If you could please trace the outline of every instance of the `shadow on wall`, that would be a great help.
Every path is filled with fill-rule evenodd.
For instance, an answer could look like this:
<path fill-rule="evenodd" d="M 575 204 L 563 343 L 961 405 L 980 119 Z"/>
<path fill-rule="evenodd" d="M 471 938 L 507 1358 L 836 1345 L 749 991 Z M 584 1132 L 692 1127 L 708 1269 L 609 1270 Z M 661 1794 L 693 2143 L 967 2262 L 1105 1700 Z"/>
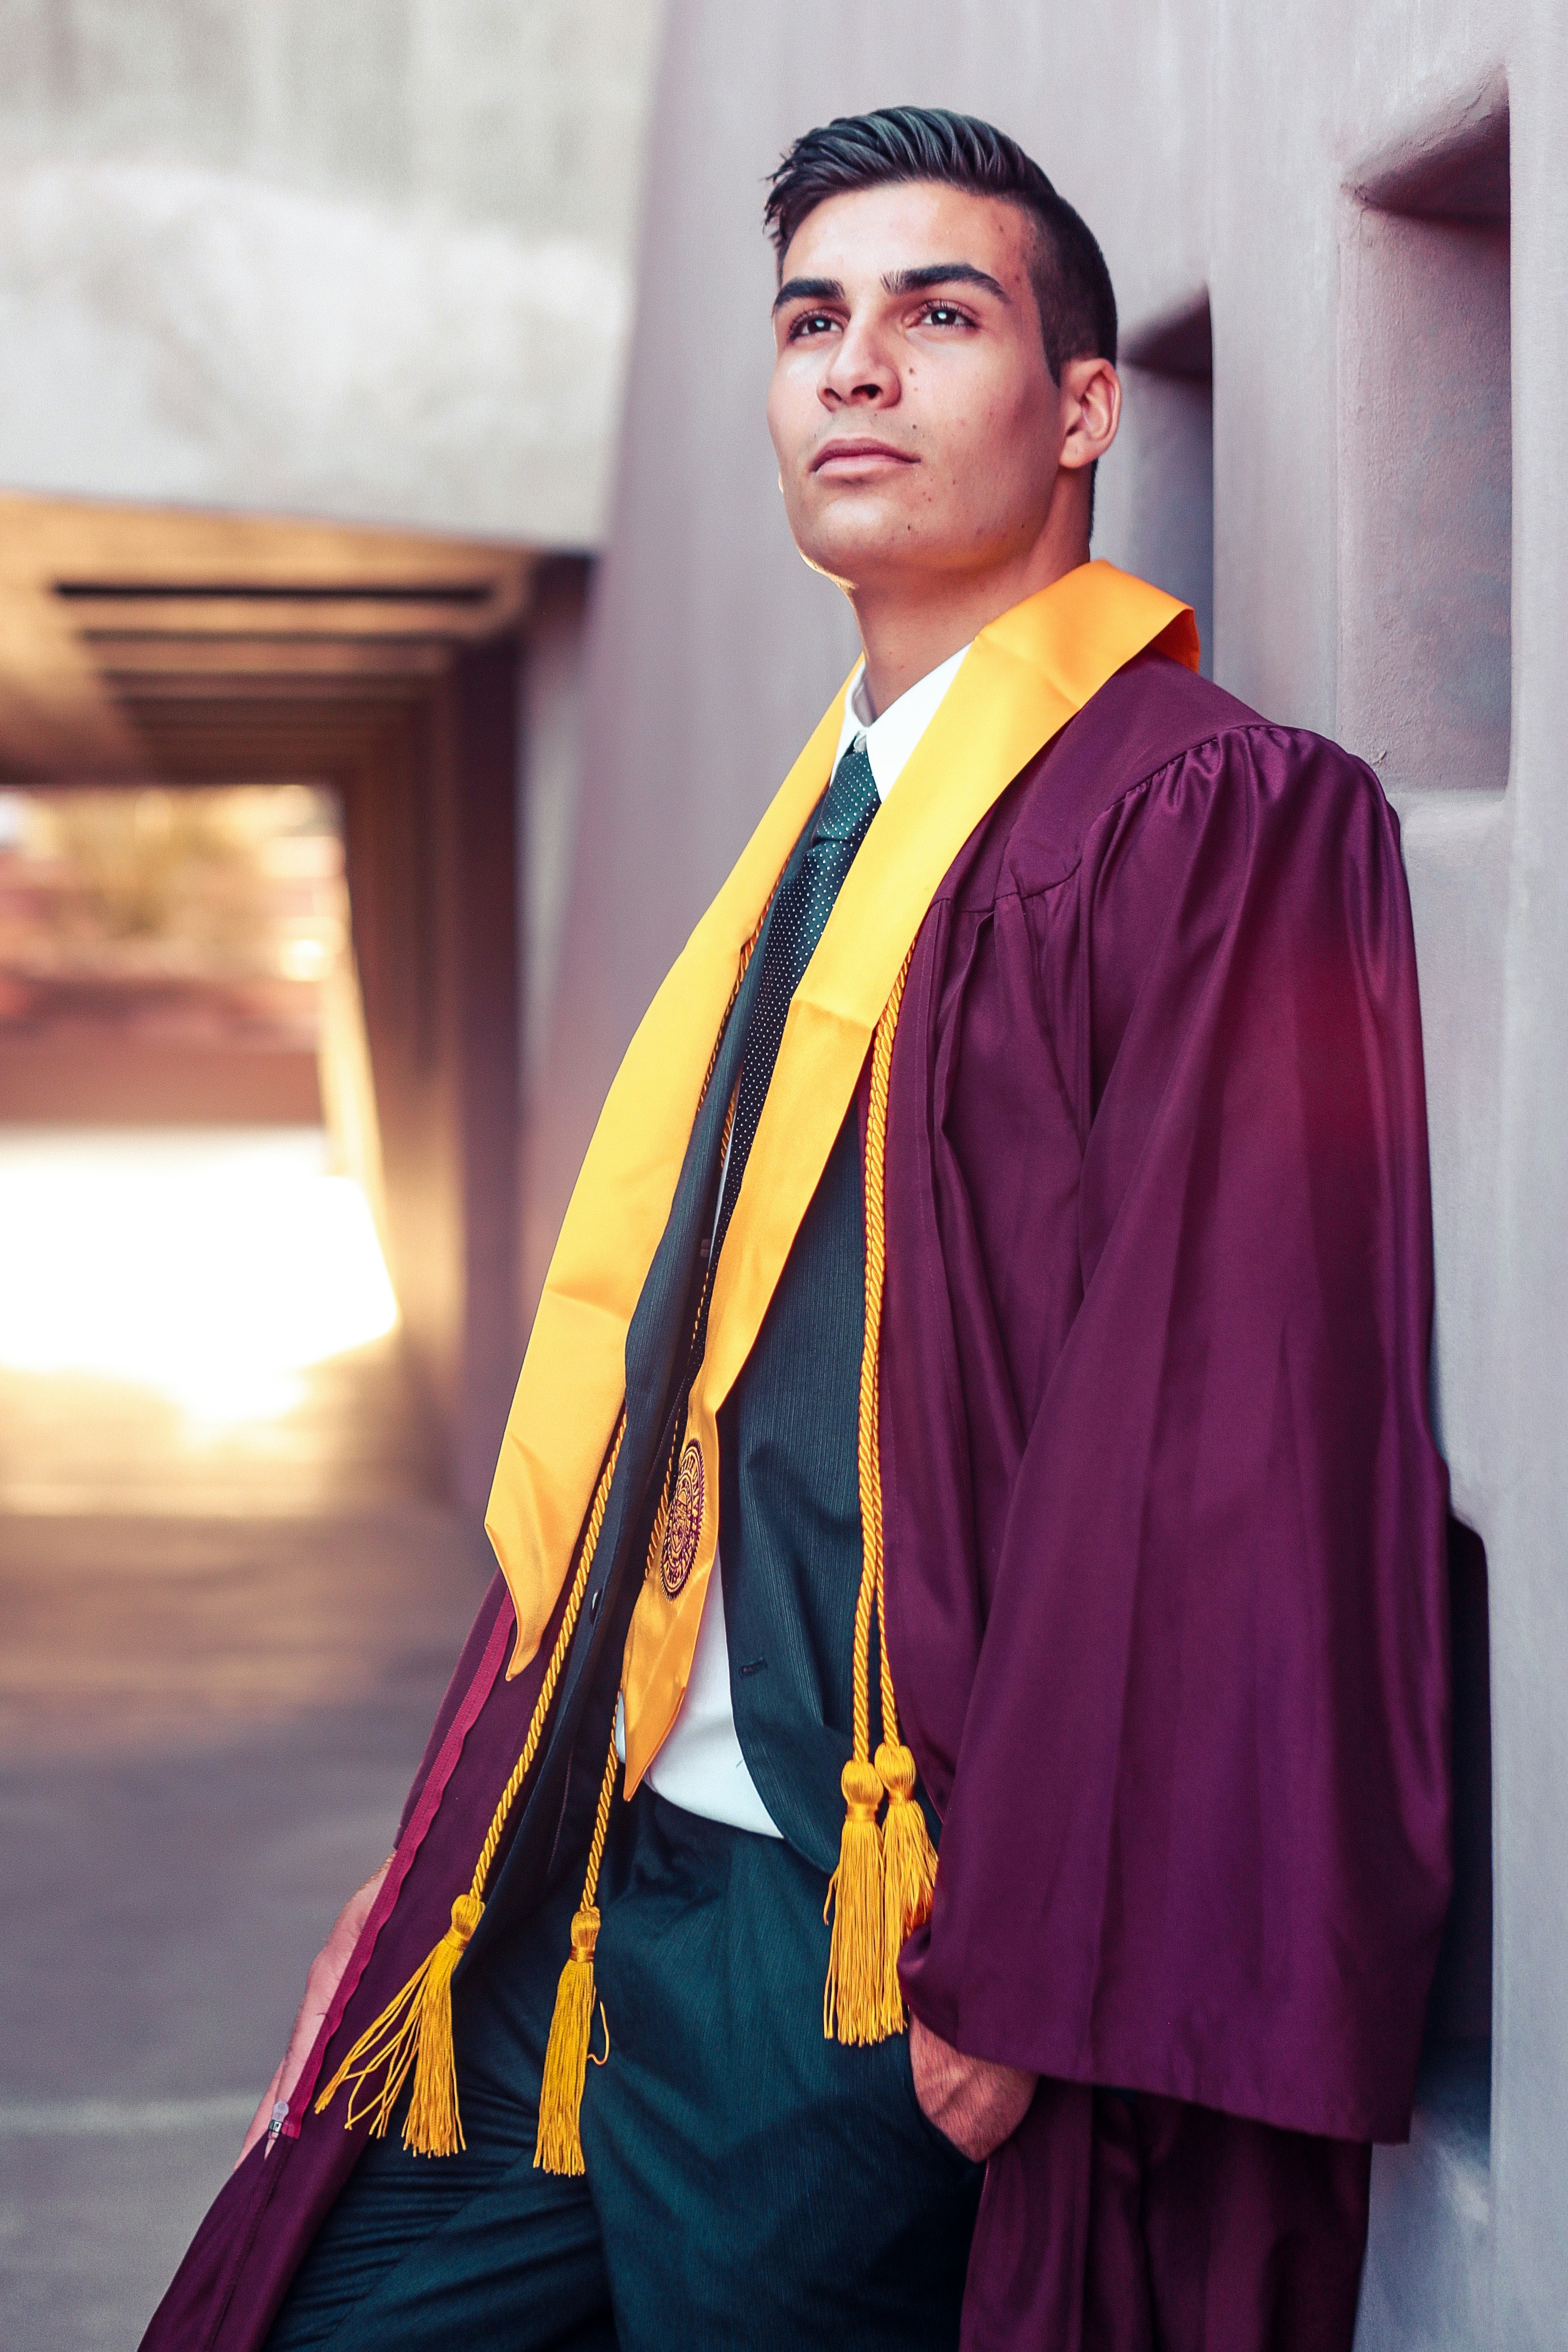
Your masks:
<path fill-rule="evenodd" d="M 1201 631 L 1203 675 L 1214 676 L 1214 449 L 1212 341 L 1208 296 L 1201 292 L 1122 337 L 1123 419 L 1116 446 L 1102 466 L 1097 488 L 1096 551 L 1192 604 Z"/>
<path fill-rule="evenodd" d="M 1449 1520 L 1449 1548 L 1454 1703 L 1452 1731 L 1455 1886 L 1428 2010 L 1426 2043 L 1409 2144 L 1374 2151 L 1368 2253 L 1358 2319 L 1355 2352 L 1405 2352 L 1415 2343 L 1433 2352 L 1479 2352 L 1491 2342 L 1489 2277 L 1493 2221 L 1490 2136 L 1493 1909 L 1489 1643 L 1487 1560 L 1480 1537 L 1458 1520 Z"/>
<path fill-rule="evenodd" d="M 1510 127 L 1506 102 L 1444 146 L 1372 178 L 1350 197 L 1341 272 L 1341 734 L 1374 765 L 1390 791 L 1433 787 L 1500 789 L 1507 783 L 1510 747 L 1511 517 Z"/>
<path fill-rule="evenodd" d="M 1457 1518 L 1449 1521 L 1453 1703 L 1452 1744 L 1455 1802 L 1454 1840 L 1455 1888 L 1428 2009 L 1427 2041 L 1430 2051 L 1490 2043 L 1492 2002 L 1493 1906 L 1491 1811 L 1492 1794 L 1488 1562 L 1481 1538 Z"/>

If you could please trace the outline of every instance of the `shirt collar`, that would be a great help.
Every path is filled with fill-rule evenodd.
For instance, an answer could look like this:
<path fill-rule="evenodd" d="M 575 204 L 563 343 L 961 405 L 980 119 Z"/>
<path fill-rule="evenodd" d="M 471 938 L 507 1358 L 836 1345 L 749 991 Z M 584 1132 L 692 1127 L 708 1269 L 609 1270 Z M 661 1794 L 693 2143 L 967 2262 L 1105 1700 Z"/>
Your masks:
<path fill-rule="evenodd" d="M 847 693 L 834 767 L 858 734 L 862 736 L 880 801 L 887 798 L 940 705 L 969 649 L 967 645 L 906 689 L 882 714 L 872 719 L 864 704 L 864 664 L 857 669 Z"/>

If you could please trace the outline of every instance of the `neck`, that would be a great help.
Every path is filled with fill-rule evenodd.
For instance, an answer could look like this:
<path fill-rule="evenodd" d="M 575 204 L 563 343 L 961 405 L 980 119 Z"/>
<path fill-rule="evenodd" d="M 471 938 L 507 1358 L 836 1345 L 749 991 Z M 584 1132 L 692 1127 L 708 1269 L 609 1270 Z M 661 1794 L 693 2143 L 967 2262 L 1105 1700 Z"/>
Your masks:
<path fill-rule="evenodd" d="M 911 686 L 967 643 L 990 622 L 1089 560 L 1089 531 L 1075 520 L 1071 530 L 1047 528 L 1023 556 L 977 572 L 894 572 L 858 582 L 847 588 L 859 631 L 865 659 L 866 691 L 879 715 Z"/>

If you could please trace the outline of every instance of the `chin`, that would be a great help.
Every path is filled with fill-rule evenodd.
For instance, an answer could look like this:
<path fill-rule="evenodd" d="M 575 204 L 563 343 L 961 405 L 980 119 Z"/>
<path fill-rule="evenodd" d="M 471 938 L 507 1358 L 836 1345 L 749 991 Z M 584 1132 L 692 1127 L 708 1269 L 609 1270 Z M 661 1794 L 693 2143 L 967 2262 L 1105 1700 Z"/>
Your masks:
<path fill-rule="evenodd" d="M 888 501 L 867 502 L 858 509 L 846 500 L 837 500 L 828 513 L 790 518 L 797 547 L 808 564 L 849 592 L 871 575 L 893 569 L 926 569 L 941 556 L 941 540 L 910 528 L 910 515 Z"/>

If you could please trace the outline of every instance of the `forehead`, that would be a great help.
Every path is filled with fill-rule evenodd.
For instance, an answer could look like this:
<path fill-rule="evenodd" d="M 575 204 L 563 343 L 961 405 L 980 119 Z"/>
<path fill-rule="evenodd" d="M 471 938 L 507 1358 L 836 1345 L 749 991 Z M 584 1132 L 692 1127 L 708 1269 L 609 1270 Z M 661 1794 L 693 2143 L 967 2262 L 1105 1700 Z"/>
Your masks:
<path fill-rule="evenodd" d="M 884 184 L 828 197 L 803 220 L 782 258 L 780 277 L 836 278 L 848 289 L 901 269 L 921 268 L 940 262 L 964 262 L 986 271 L 1010 290 L 1026 280 L 1035 236 L 1032 217 L 1014 202 L 930 181 Z"/>

